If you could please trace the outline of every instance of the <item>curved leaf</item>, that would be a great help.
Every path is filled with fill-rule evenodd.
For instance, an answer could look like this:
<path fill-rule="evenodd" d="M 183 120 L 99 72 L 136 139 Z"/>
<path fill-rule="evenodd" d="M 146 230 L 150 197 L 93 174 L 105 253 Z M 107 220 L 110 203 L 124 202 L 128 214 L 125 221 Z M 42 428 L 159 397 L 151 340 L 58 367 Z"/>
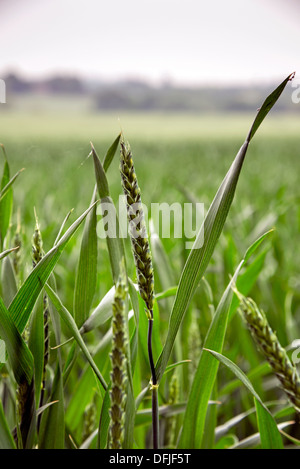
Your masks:
<path fill-rule="evenodd" d="M 74 294 L 74 315 L 76 323 L 79 328 L 89 316 L 90 310 L 95 292 L 96 287 L 97 269 L 97 237 L 96 228 L 97 224 L 96 209 L 96 204 L 87 216 L 83 233 L 80 251 L 80 255 L 77 270 Z M 96 201 L 96 187 L 95 187 L 92 198 L 91 205 Z"/>
<path fill-rule="evenodd" d="M 60 257 L 62 252 L 67 244 L 82 222 L 95 205 L 93 204 L 77 219 L 60 239 L 57 243 L 41 260 L 31 272 L 19 290 L 8 308 L 12 319 L 21 334 L 23 331 L 28 320 L 34 305 L 44 285 L 47 281 Z"/>
<path fill-rule="evenodd" d="M 191 301 L 196 288 L 207 267 L 221 233 L 234 197 L 235 190 L 250 141 L 265 117 L 279 97 L 287 83 L 293 76 L 289 75 L 274 92 L 270 94 L 263 104 L 256 117 L 252 125 L 248 135 L 244 143 L 241 147 L 224 179 L 219 188 L 196 238 L 195 242 L 186 262 L 181 275 L 169 322 L 168 333 L 163 350 L 156 365 L 156 373 L 158 380 L 160 380 L 166 367 L 171 354 L 177 333 L 186 311 Z"/>
<path fill-rule="evenodd" d="M 0 450 L 5 449 L 16 449 L 16 446 L 11 433 L 3 411 L 2 403 L 0 400 Z"/>
<path fill-rule="evenodd" d="M 70 313 L 64 306 L 58 296 L 52 288 L 46 283 L 45 289 L 51 301 L 71 332 L 74 338 L 77 342 L 80 347 L 98 379 L 105 390 L 107 389 L 107 385 L 103 377 L 95 363 L 86 345 L 83 340 L 75 322 L 72 315 Z"/>
<path fill-rule="evenodd" d="M 202 440 L 207 409 L 208 404 L 214 384 L 218 369 L 218 364 L 212 356 L 202 351 L 199 362 L 188 399 L 186 411 L 184 417 L 183 426 L 178 448 L 200 448 Z M 227 324 L 228 313 L 232 296 L 232 286 L 236 279 L 243 264 L 243 260 L 239 265 L 232 279 L 229 283 L 221 299 L 211 323 L 210 327 L 205 339 L 204 347 L 222 351 Z"/>
<path fill-rule="evenodd" d="M 33 376 L 33 357 L 30 351 L 13 321 L 9 312 L 5 306 L 1 297 L 0 298 L 0 337 L 4 340 L 10 363 L 16 380 L 18 384 L 23 384 L 25 379 L 29 385 L 31 383 Z"/>
<path fill-rule="evenodd" d="M 263 402 L 260 397 L 255 390 L 252 385 L 248 378 L 242 370 L 234 363 L 229 359 L 220 353 L 216 352 L 216 351 L 205 348 L 203 349 L 208 352 L 212 355 L 223 364 L 228 367 L 245 386 L 252 394 L 254 397 L 264 409 L 266 412 L 270 413 L 268 409 Z"/>
<path fill-rule="evenodd" d="M 261 449 L 284 449 L 284 447 L 281 435 L 276 423 L 272 415 L 268 412 L 264 408 L 256 398 L 255 400 L 256 412 L 258 425 L 261 441 Z"/>

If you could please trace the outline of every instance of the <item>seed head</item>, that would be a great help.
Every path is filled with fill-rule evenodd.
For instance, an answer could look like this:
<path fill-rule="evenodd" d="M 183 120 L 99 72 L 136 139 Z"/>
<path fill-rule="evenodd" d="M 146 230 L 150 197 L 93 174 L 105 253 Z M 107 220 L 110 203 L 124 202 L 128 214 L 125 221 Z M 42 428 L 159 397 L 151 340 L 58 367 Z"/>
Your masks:
<path fill-rule="evenodd" d="M 283 389 L 298 412 L 300 412 L 300 379 L 296 369 L 291 362 L 285 350 L 281 345 L 276 335 L 271 328 L 263 311 L 262 312 L 251 298 L 246 298 L 237 291 L 238 296 L 241 301 L 240 308 L 255 341 L 258 347 L 263 354 L 282 385 Z"/>
<path fill-rule="evenodd" d="M 120 275 L 116 286 L 114 299 L 112 307 L 113 314 L 112 325 L 112 348 L 110 356 L 111 362 L 111 383 L 110 398 L 111 402 L 110 413 L 111 420 L 109 430 L 109 449 L 121 449 L 124 436 L 124 426 L 126 399 L 127 381 L 127 353 L 128 341 L 126 317 L 126 307 L 127 287 L 125 269 L 122 261 L 120 268 Z"/>
<path fill-rule="evenodd" d="M 148 312 L 152 312 L 153 308 L 154 282 L 154 277 L 152 263 L 152 259 L 146 226 L 140 191 L 133 162 L 131 150 L 128 144 L 121 139 L 121 147 L 120 170 L 123 190 L 126 198 L 129 227 L 129 231 L 134 259 L 137 273 L 137 278 L 140 294 L 146 305 Z"/>
<path fill-rule="evenodd" d="M 43 249 L 43 243 L 39 225 L 36 213 L 35 212 L 36 223 L 35 230 L 32 239 L 32 258 L 33 266 L 34 268 L 37 264 L 42 258 L 44 254 Z"/>

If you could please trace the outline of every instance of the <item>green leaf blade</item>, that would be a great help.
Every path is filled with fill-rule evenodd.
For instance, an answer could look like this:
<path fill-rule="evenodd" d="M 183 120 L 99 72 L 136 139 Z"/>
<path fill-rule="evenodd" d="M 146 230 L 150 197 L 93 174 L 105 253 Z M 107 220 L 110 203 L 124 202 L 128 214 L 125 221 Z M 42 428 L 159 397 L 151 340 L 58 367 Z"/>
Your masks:
<path fill-rule="evenodd" d="M 177 292 L 171 313 L 167 338 L 162 352 L 156 365 L 156 374 L 159 380 L 160 380 L 168 363 L 178 330 L 198 284 L 208 265 L 226 220 L 231 205 L 233 200 L 237 184 L 247 151 L 249 144 L 255 133 L 270 110 L 279 98 L 287 83 L 294 77 L 292 73 L 267 97 L 260 109 L 251 127 L 247 137 L 236 156 L 231 166 L 219 188 L 206 216 L 203 224 L 200 229 L 193 247 L 189 255 L 180 278 Z"/>
<path fill-rule="evenodd" d="M 256 398 L 255 400 L 256 412 L 258 425 L 261 441 L 261 449 L 284 449 L 284 447 L 281 435 L 276 423 L 272 415 L 268 412 L 264 408 Z"/>
<path fill-rule="evenodd" d="M 24 332 L 23 331 L 32 311 L 34 305 L 41 291 L 51 274 L 60 257 L 62 252 L 69 241 L 87 215 L 93 207 L 92 205 L 76 220 L 58 242 L 41 260 L 31 272 L 17 293 L 9 307 L 9 311 L 13 321 L 20 332 Z"/>
<path fill-rule="evenodd" d="M 12 212 L 13 198 L 13 194 L 12 187 L 9 187 L 5 194 L 2 198 L 0 202 L 0 245 L 2 250 L 9 225 Z M 10 180 L 10 171 L 9 166 L 4 149 L 2 146 L 4 153 L 5 157 L 5 161 L 2 178 L 0 190 L 2 191 L 9 182 Z"/>
<path fill-rule="evenodd" d="M 25 379 L 28 384 L 31 383 L 33 376 L 33 358 L 31 353 L 13 321 L 9 312 L 5 306 L 1 297 L 0 298 L 0 337 L 4 340 L 8 355 L 15 378 L 18 384 L 23 384 Z"/>
<path fill-rule="evenodd" d="M 292 73 L 267 97 L 260 108 L 251 128 L 247 139 L 249 143 L 265 118 L 276 102 L 279 98 L 287 84 L 290 81 L 294 78 L 295 73 Z"/>
<path fill-rule="evenodd" d="M 112 273 L 114 283 L 116 284 L 119 276 L 119 267 L 123 258 L 125 259 L 124 247 L 122 239 L 120 238 L 119 227 L 119 222 L 116 209 L 114 203 L 109 194 L 109 187 L 105 171 L 93 146 L 92 147 L 92 153 L 94 162 L 95 174 L 99 196 L 101 200 L 101 205 L 100 203 L 102 217 L 105 215 L 105 223 L 108 229 L 105 234 Z"/>
<path fill-rule="evenodd" d="M 74 315 L 76 323 L 79 327 L 85 322 L 89 315 L 96 288 L 97 266 L 97 236 L 96 229 L 97 225 L 96 206 L 95 204 L 93 208 L 87 216 L 85 221 L 85 225 L 81 244 L 80 253 L 75 284 L 74 299 Z M 96 200 L 96 187 L 92 196 L 91 206 Z"/>
<path fill-rule="evenodd" d="M 85 356 L 92 368 L 104 389 L 107 390 L 107 385 L 105 381 L 93 359 L 86 345 L 83 340 L 75 322 L 73 317 L 69 311 L 65 308 L 58 296 L 52 288 L 46 283 L 45 289 L 51 301 L 71 332 L 74 338 L 82 350 Z"/>
<path fill-rule="evenodd" d="M 112 144 L 107 151 L 103 161 L 103 168 L 106 173 L 114 157 L 118 147 L 120 141 L 121 135 L 121 133 L 120 133 Z"/>
<path fill-rule="evenodd" d="M 269 413 L 269 411 L 253 387 L 247 376 L 245 374 L 238 366 L 229 359 L 220 353 L 219 353 L 214 350 L 210 350 L 212 349 L 205 348 L 204 350 L 208 352 L 220 362 L 224 365 L 228 367 L 245 386 L 252 394 L 259 403 L 264 409 L 265 411 Z"/>
<path fill-rule="evenodd" d="M 201 448 L 203 434 L 206 414 L 209 400 L 211 395 L 218 369 L 218 363 L 214 362 L 214 358 L 202 351 L 188 400 L 183 423 L 183 427 L 178 448 Z M 239 265 L 232 279 L 229 283 L 220 301 L 205 339 L 204 347 L 220 351 L 222 350 L 227 324 L 229 308 L 232 297 L 232 287 L 238 275 L 243 264 L 243 260 Z"/>
<path fill-rule="evenodd" d="M 0 400 L 0 450 L 7 449 L 16 449 L 16 446 L 11 433 L 6 419 L 4 413 L 2 403 Z"/>
<path fill-rule="evenodd" d="M 189 305 L 196 288 L 209 263 L 217 242 L 221 233 L 231 205 L 240 172 L 247 151 L 248 145 L 246 142 L 241 148 L 236 157 L 230 169 L 224 179 L 213 201 L 197 236 L 196 240 L 185 265 L 180 279 L 170 318 L 167 338 L 162 352 L 156 365 L 157 376 L 160 380 L 168 362 L 180 324 Z M 202 246 L 201 245 L 202 240 L 204 240 Z"/>

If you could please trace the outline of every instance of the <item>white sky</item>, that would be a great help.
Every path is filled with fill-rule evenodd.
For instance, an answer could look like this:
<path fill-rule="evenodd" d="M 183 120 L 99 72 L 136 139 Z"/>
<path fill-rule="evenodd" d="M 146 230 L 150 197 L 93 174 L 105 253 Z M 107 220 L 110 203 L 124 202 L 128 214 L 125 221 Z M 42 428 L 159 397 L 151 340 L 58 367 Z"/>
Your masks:
<path fill-rule="evenodd" d="M 91 78 L 116 79 L 127 77 L 148 79 L 154 82 L 164 79 L 170 79 L 176 83 L 217 83 L 221 84 L 236 83 L 246 83 L 260 80 L 269 81 L 281 79 L 297 69 L 300 75 L 300 0 L 0 0 L 0 74 L 8 70 L 18 71 L 28 76 L 43 76 L 55 72 L 77 73 Z"/>

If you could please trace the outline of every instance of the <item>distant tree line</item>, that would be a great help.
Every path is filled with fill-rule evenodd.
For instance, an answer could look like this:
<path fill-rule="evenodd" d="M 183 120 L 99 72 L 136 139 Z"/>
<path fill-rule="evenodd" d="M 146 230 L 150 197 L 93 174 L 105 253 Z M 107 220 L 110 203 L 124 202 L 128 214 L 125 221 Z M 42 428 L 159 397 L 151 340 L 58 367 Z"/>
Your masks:
<path fill-rule="evenodd" d="M 42 93 L 49 94 L 53 93 L 68 94 L 80 94 L 84 93 L 84 86 L 81 80 L 76 77 L 58 76 L 50 77 L 46 79 L 40 80 L 31 80 L 25 79 L 21 77 L 14 73 L 9 73 L 3 77 L 6 84 L 6 88 L 8 92 L 13 94 L 24 93 Z"/>
<path fill-rule="evenodd" d="M 95 111 L 126 110 L 148 111 L 207 112 L 216 110 L 229 112 L 234 111 L 252 111 L 256 109 L 256 105 L 261 102 L 262 96 L 266 95 L 269 90 L 266 86 L 240 87 L 180 87 L 165 83 L 156 87 L 150 85 L 146 82 L 135 80 L 125 80 L 112 83 L 83 80 L 75 76 L 58 75 L 44 79 L 34 80 L 25 79 L 14 73 L 9 73 L 2 77 L 6 84 L 7 94 L 14 94 L 37 93 L 51 95 L 88 95 L 92 97 L 92 106 Z M 277 112 L 287 108 L 291 111 L 290 96 L 286 93 L 276 107 Z"/>

